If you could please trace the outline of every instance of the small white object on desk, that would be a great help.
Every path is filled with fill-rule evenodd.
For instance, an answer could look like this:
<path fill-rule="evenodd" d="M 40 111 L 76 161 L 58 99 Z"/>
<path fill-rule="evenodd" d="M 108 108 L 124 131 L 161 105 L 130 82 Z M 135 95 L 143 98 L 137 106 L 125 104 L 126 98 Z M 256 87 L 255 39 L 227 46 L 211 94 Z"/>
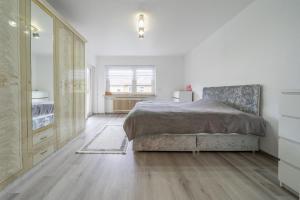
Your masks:
<path fill-rule="evenodd" d="M 193 100 L 193 92 L 191 91 L 175 91 L 173 94 L 173 101 L 176 102 L 192 102 Z"/>
<path fill-rule="evenodd" d="M 281 92 L 280 101 L 280 111 L 281 117 L 279 123 L 279 159 L 280 157 L 278 174 L 281 186 L 285 187 L 292 190 L 293 192 L 300 193 L 300 155 L 299 157 L 300 149 L 300 90 L 286 90 Z"/>

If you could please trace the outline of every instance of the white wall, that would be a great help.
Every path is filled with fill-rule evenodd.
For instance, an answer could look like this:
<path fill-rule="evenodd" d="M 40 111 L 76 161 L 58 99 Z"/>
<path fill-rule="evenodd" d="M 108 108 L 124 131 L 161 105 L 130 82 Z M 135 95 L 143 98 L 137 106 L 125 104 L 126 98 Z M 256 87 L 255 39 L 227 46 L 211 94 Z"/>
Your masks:
<path fill-rule="evenodd" d="M 156 68 L 156 99 L 171 99 L 174 90 L 182 89 L 184 86 L 184 60 L 183 56 L 98 56 L 97 59 L 96 69 L 95 76 L 95 85 L 94 92 L 95 96 L 93 108 L 94 113 L 104 113 L 104 103 L 105 83 L 105 66 L 108 65 L 154 65 Z"/>
<path fill-rule="evenodd" d="M 285 89 L 300 88 L 300 0 L 256 0 L 238 15 L 186 55 L 185 60 L 185 83 L 191 83 L 198 97 L 201 96 L 202 86 L 209 86 L 235 85 L 244 84 L 263 84 L 263 117 L 268 121 L 267 136 L 262 140 L 261 149 L 277 157 L 278 149 L 278 123 L 279 115 L 278 106 L 280 90 Z"/>

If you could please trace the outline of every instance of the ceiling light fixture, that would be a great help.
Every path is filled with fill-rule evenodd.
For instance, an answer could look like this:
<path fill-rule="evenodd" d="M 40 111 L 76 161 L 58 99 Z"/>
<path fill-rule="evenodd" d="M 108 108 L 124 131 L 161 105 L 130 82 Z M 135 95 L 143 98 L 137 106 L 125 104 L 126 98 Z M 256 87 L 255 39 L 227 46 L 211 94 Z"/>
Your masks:
<path fill-rule="evenodd" d="M 40 33 L 39 35 L 40 29 L 33 25 L 31 25 L 30 29 L 31 27 L 32 36 L 33 38 L 38 39 L 40 38 Z"/>
<path fill-rule="evenodd" d="M 30 28 L 32 32 L 39 32 L 41 30 L 34 25 L 31 25 Z"/>
<path fill-rule="evenodd" d="M 142 38 L 140 39 L 144 38 L 145 28 L 144 15 L 142 14 L 140 14 L 138 20 L 138 30 L 139 38 Z"/>
<path fill-rule="evenodd" d="M 40 36 L 38 32 L 33 32 L 32 35 L 33 38 L 38 39 L 40 38 Z"/>

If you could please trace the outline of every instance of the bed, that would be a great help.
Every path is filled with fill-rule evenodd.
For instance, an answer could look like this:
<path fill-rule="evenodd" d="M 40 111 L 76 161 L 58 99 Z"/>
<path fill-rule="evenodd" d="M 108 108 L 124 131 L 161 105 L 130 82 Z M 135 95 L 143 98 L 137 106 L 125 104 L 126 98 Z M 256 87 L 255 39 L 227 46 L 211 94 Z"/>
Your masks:
<path fill-rule="evenodd" d="M 54 121 L 54 102 L 48 100 L 48 94 L 45 92 L 37 91 L 33 91 L 32 94 L 32 129 L 35 130 L 45 127 L 53 123 Z"/>
<path fill-rule="evenodd" d="M 202 100 L 190 103 L 152 102 L 141 102 L 136 105 L 126 118 L 123 126 L 129 140 L 133 140 L 133 150 L 138 151 L 259 151 L 259 138 L 264 136 L 265 132 L 265 122 L 260 115 L 260 105 L 261 85 L 244 85 L 242 86 L 234 86 L 214 87 L 204 88 L 203 93 Z"/>

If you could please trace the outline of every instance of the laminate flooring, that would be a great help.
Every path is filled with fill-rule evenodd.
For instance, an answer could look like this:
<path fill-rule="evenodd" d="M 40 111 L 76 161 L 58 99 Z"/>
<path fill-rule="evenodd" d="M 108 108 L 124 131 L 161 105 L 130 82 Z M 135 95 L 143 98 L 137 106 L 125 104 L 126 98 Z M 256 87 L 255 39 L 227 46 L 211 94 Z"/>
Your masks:
<path fill-rule="evenodd" d="M 85 133 L 81 135 L 4 189 L 0 194 L 0 200 L 293 200 L 298 198 L 280 187 L 277 176 L 277 160 L 261 153 L 225 152 L 203 152 L 194 155 L 190 152 L 140 152 L 134 153 L 129 145 L 126 155 L 114 154 L 74 154 L 80 147 L 98 133 L 105 124 L 123 124 L 124 115 L 96 115 L 88 119 Z"/>

